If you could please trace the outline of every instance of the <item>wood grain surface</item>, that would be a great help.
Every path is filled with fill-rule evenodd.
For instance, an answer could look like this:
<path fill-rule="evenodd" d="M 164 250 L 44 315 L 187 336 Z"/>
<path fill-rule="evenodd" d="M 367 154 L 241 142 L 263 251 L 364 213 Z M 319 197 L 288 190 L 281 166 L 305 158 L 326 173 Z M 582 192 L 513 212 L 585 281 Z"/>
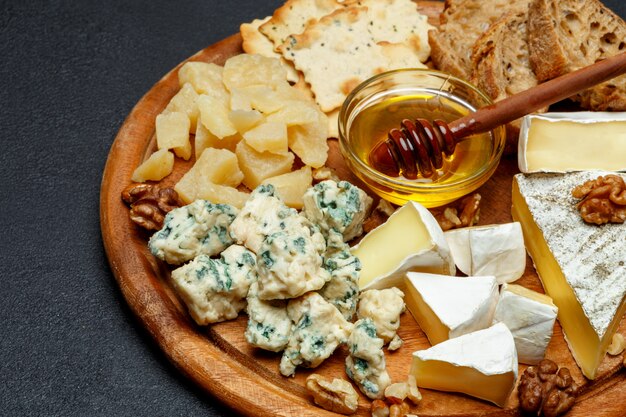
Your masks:
<path fill-rule="evenodd" d="M 304 389 L 304 380 L 311 373 L 346 378 L 344 369 L 345 347 L 340 348 L 334 355 L 314 370 L 298 368 L 295 378 L 284 378 L 277 372 L 280 355 L 255 349 L 246 343 L 244 334 L 247 318 L 244 313 L 235 320 L 204 327 L 196 326 L 168 283 L 169 271 L 167 266 L 153 257 L 147 247 L 148 235 L 130 221 L 127 208 L 120 198 L 121 191 L 129 184 L 132 171 L 155 149 L 154 130 L 155 118 L 178 90 L 177 67 L 155 84 L 130 113 L 120 130 L 111 149 L 102 179 L 100 209 L 102 234 L 107 255 L 113 272 L 130 307 L 172 363 L 184 374 L 219 400 L 243 415 L 314 416 L 330 416 L 335 414 L 316 407 Z M 592 382 L 585 380 L 573 359 L 557 322 L 554 335 L 547 352 L 547 357 L 569 368 L 577 382 L 583 386 L 582 393 L 568 417 L 598 416 L 617 417 L 626 415 L 626 374 L 622 369 L 623 356 L 607 357 L 601 365 L 598 378 Z M 516 391 L 503 409 L 465 395 L 422 389 L 423 401 L 419 406 L 413 406 L 412 412 L 421 416 L 518 416 Z M 516 159 L 503 159 L 496 173 L 479 191 L 482 196 L 480 224 L 511 222 L 511 177 L 518 172 Z M 431 347 L 424 334 L 407 311 L 402 317 L 399 332 L 405 343 L 397 352 L 386 352 L 388 370 L 393 382 L 407 379 L 412 351 Z M 240 35 L 234 35 L 193 55 L 189 60 L 222 63 L 229 57 L 242 52 Z M 346 167 L 335 140 L 331 139 L 328 165 L 337 169 L 343 178 L 358 183 Z M 542 292 L 540 283 L 529 258 L 526 273 L 517 283 Z M 174 172 L 164 180 L 164 184 L 173 185 L 189 168 L 194 161 L 185 162 L 177 159 Z M 421 11 L 429 15 L 434 24 L 441 8 L 441 2 L 426 1 L 417 3 Z M 361 395 L 356 416 L 368 416 L 370 401 Z M 626 324 L 623 319 L 619 331 L 626 335 Z M 520 365 L 520 373 L 526 368 Z"/>

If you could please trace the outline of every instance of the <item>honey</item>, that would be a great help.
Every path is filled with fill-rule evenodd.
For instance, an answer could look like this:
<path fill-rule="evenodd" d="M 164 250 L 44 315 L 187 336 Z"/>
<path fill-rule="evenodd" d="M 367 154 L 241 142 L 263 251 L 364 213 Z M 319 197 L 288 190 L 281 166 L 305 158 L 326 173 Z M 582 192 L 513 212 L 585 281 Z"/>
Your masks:
<path fill-rule="evenodd" d="M 446 97 L 430 94 L 416 94 L 391 98 L 380 102 L 361 110 L 355 118 L 351 126 L 351 133 L 357 157 L 372 167 L 371 152 L 376 145 L 386 140 L 388 132 L 393 128 L 397 129 L 403 119 L 423 118 L 429 120 L 439 119 L 450 122 L 469 113 L 470 109 Z M 454 183 L 476 174 L 487 164 L 492 151 L 493 142 L 489 132 L 470 137 L 459 143 L 451 156 L 443 158 L 443 166 L 430 178 L 426 178 L 420 175 L 417 179 L 410 179 L 400 174 L 400 178 L 405 181 L 414 181 L 423 184 L 439 184 Z"/>
<path fill-rule="evenodd" d="M 369 79 L 356 88 L 346 99 L 339 114 L 339 145 L 348 167 L 372 190 L 386 200 L 401 205 L 408 201 L 415 201 L 427 207 L 435 207 L 449 203 L 474 191 L 486 182 L 496 169 L 504 147 L 505 138 L 503 126 L 486 133 L 469 136 L 450 147 L 446 136 L 442 162 L 436 161 L 437 170 L 412 168 L 406 161 L 426 161 L 421 156 L 412 159 L 409 141 L 399 142 L 394 135 L 394 145 L 408 145 L 391 149 L 383 159 L 378 151 L 392 133 L 397 134 L 405 118 L 412 121 L 419 118 L 432 122 L 439 120 L 449 123 L 492 103 L 488 97 L 471 85 L 451 75 L 427 69 L 401 69 L 380 74 Z M 436 152 L 428 152 L 426 162 L 435 160 Z M 418 154 L 425 149 L 416 142 L 414 148 Z M 421 167 L 429 165 L 425 162 Z"/>

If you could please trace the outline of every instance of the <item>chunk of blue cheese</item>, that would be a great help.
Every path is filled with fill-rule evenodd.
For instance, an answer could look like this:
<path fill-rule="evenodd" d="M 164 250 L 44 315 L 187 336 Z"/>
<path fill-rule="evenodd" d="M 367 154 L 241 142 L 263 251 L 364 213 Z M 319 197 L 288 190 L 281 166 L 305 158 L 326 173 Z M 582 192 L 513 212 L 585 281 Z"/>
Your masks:
<path fill-rule="evenodd" d="M 258 283 L 254 282 L 250 287 L 247 297 L 247 304 L 246 311 L 248 315 L 248 322 L 245 334 L 246 341 L 254 346 L 268 351 L 279 352 L 285 349 L 289 341 L 292 331 L 293 324 L 287 312 L 287 300 L 270 300 L 266 301 L 258 299 Z"/>
<path fill-rule="evenodd" d="M 372 205 L 372 199 L 361 189 L 346 181 L 325 180 L 308 189 L 303 196 L 303 214 L 310 220 L 319 227 L 323 235 L 327 238 L 331 230 L 337 231 L 343 235 L 343 240 L 347 242 L 363 233 L 363 222 Z"/>
<path fill-rule="evenodd" d="M 340 239 L 337 245 L 333 245 L 332 240 L 327 241 L 327 250 L 324 256 L 324 267 L 331 275 L 330 279 L 319 292 L 323 297 L 337 308 L 347 320 L 351 321 L 356 311 L 359 295 L 359 289 L 358 282 L 360 274 L 361 266 L 359 259 L 350 252 L 349 246 Z"/>
<path fill-rule="evenodd" d="M 188 261 L 201 254 L 212 256 L 221 252 L 234 242 L 229 233 L 229 227 L 237 215 L 237 209 L 229 205 L 223 204 L 213 204 L 204 200 L 198 200 L 190 204 L 174 209 L 165 216 L 163 228 L 155 233 L 149 240 L 149 247 L 153 255 L 169 264 L 178 265 Z"/>
<path fill-rule="evenodd" d="M 389 350 L 395 350 L 402 346 L 402 340 L 396 333 L 400 325 L 400 315 L 407 309 L 404 300 L 404 293 L 396 287 L 380 290 L 373 289 L 362 292 L 359 297 L 358 309 L 357 314 L 359 319 L 370 318 L 375 325 L 378 337 L 382 338 L 385 344 L 389 344 Z"/>
<path fill-rule="evenodd" d="M 349 338 L 348 343 L 349 354 L 346 358 L 346 373 L 357 385 L 363 394 L 372 399 L 379 399 L 383 397 L 385 388 L 390 385 L 391 381 L 386 369 L 386 364 L 383 349 L 384 340 L 377 336 L 377 330 L 373 321 L 369 318 L 359 319 L 354 325 L 354 328 Z"/>
<path fill-rule="evenodd" d="M 287 347 L 283 353 L 280 363 L 280 373 L 285 376 L 294 376 L 297 365 L 309 368 L 315 368 L 331 355 L 339 345 L 346 342 L 352 330 L 352 324 L 346 320 L 337 309 L 316 292 L 310 292 L 298 298 L 289 301 L 287 309 L 289 317 L 295 324 Z"/>
<path fill-rule="evenodd" d="M 246 298 L 250 285 L 256 280 L 255 255 L 240 245 L 233 245 L 223 251 L 219 259 L 213 259 L 203 253 L 187 264 L 172 271 L 171 278 L 174 287 L 186 305 L 193 319 L 200 325 L 214 323 L 236 318 L 238 314 L 246 305 Z"/>

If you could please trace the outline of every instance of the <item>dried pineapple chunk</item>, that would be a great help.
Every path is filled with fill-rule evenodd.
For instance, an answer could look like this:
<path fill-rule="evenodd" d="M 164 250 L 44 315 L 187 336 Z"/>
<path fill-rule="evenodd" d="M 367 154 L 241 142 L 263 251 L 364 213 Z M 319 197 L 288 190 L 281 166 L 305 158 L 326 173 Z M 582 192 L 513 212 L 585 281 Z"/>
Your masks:
<path fill-rule="evenodd" d="M 287 127 L 284 123 L 278 122 L 267 122 L 257 126 L 242 135 L 247 144 L 259 152 L 269 152 L 279 154 L 284 154 L 288 152 Z"/>
<path fill-rule="evenodd" d="M 236 134 L 237 130 L 228 117 L 229 113 L 228 102 L 222 98 L 203 94 L 199 96 L 197 101 L 201 119 L 201 123 L 213 134 L 219 138 L 222 138 Z"/>
<path fill-rule="evenodd" d="M 283 154 L 275 154 L 267 152 L 258 152 L 248 145 L 242 140 L 237 146 L 235 152 L 239 161 L 239 165 L 244 175 L 243 183 L 251 190 L 257 187 L 264 179 L 286 173 L 290 171 L 294 160 L 294 155 L 290 152 Z"/>
<path fill-rule="evenodd" d="M 226 90 L 222 82 L 223 67 L 217 65 L 212 63 L 198 62 L 187 62 L 178 71 L 179 83 L 181 87 L 186 83 L 189 83 L 195 90 L 199 94 L 226 94 Z"/>
<path fill-rule="evenodd" d="M 303 196 L 307 189 L 312 186 L 312 174 L 311 167 L 305 166 L 299 170 L 265 179 L 261 184 L 272 184 L 274 187 L 278 196 L 290 207 L 298 209 L 302 209 L 303 205 Z"/>
<path fill-rule="evenodd" d="M 190 159 L 191 153 L 191 145 L 189 139 L 190 122 L 189 118 L 185 113 L 175 112 L 170 112 L 165 114 L 159 114 L 156 118 L 156 131 L 157 145 L 158 149 L 172 149 L 176 155 L 186 160 Z"/>
<path fill-rule="evenodd" d="M 132 175 L 131 180 L 135 182 L 144 182 L 148 180 L 159 181 L 171 173 L 173 169 L 174 161 L 174 155 L 166 149 L 160 149 L 152 154 L 150 157 L 135 169 Z"/>
<path fill-rule="evenodd" d="M 195 156 L 198 160 L 204 149 L 209 148 L 227 149 L 234 152 L 237 144 L 243 138 L 238 133 L 234 135 L 225 137 L 221 139 L 211 133 L 202 123 L 200 117 L 197 126 L 195 136 Z"/>
<path fill-rule="evenodd" d="M 260 85 L 275 86 L 288 84 L 287 79 L 287 72 L 278 59 L 265 57 L 260 55 L 241 54 L 230 58 L 225 63 L 223 71 L 223 83 L 231 92 L 234 88 L 238 88 L 253 85 Z"/>
<path fill-rule="evenodd" d="M 234 109 L 229 112 L 229 118 L 231 122 L 235 127 L 239 133 L 243 133 L 249 130 L 264 120 L 263 115 L 259 111 L 255 110 L 238 110 Z"/>
<path fill-rule="evenodd" d="M 163 113 L 176 112 L 185 113 L 189 117 L 190 123 L 190 133 L 195 132 L 199 112 L 197 102 L 198 95 L 190 83 L 185 83 L 177 94 L 171 99 Z"/>

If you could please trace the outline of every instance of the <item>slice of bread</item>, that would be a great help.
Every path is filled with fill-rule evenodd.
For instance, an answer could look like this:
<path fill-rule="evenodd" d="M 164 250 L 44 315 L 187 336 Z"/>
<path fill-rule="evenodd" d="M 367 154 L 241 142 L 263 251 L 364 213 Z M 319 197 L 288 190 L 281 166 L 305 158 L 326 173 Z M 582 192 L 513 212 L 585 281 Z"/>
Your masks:
<path fill-rule="evenodd" d="M 533 0 L 529 7 L 529 45 L 531 66 L 540 82 L 575 70 L 611 56 L 626 51 L 626 24 L 622 19 L 607 8 L 599 0 Z M 626 76 L 621 76 L 580 93 L 572 98 L 584 108 L 597 111 L 626 111 Z"/>
<path fill-rule="evenodd" d="M 538 84 L 538 81 L 530 66 L 529 57 L 529 50 L 527 42 L 528 33 L 527 28 L 528 10 L 515 13 L 508 13 L 495 23 L 475 42 L 472 53 L 472 69 L 470 82 L 486 93 L 493 101 L 498 101 L 517 93 L 524 91 Z M 507 142 L 505 152 L 510 154 L 516 150 L 521 120 L 517 120 L 507 125 Z"/>
<path fill-rule="evenodd" d="M 507 12 L 516 12 L 526 10 L 530 0 L 447 0 L 440 18 L 440 25 L 438 29 L 429 31 L 429 41 L 431 48 L 431 58 L 436 67 L 441 70 L 452 74 L 460 78 L 469 79 L 472 67 L 471 60 L 472 48 L 477 39 L 494 23 L 500 19 Z"/>

